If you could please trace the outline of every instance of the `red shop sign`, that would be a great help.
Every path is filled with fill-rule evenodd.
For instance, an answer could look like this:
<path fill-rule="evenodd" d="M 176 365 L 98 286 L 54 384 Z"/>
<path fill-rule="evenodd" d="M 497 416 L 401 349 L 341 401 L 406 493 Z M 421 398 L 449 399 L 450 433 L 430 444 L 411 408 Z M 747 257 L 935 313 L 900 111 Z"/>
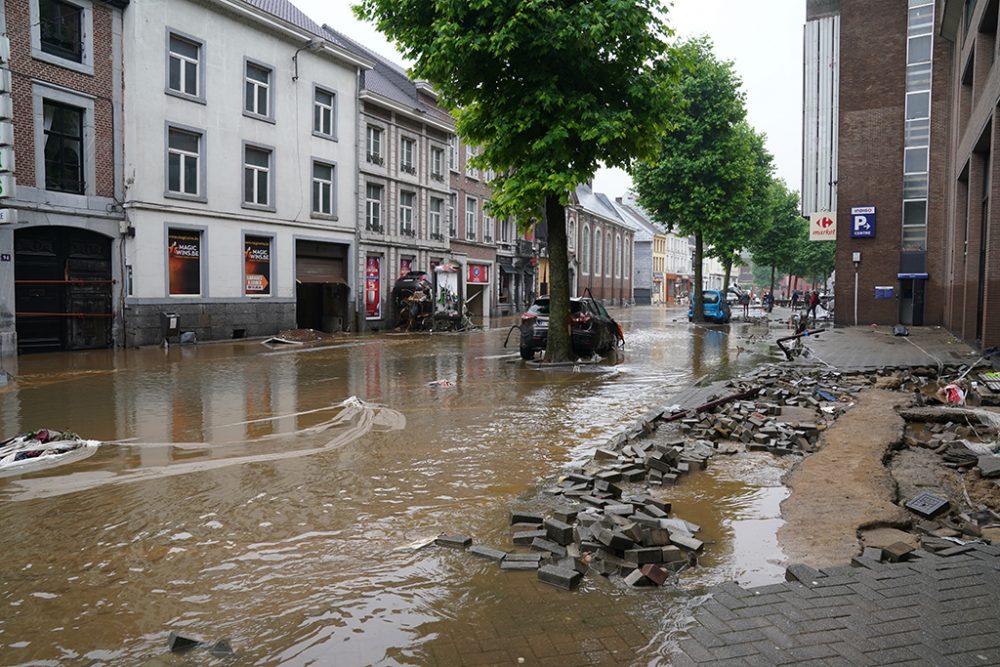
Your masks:
<path fill-rule="evenodd" d="M 489 265 L 473 264 L 469 263 L 468 266 L 468 273 L 467 282 L 471 284 L 487 284 L 489 281 Z"/>
<path fill-rule="evenodd" d="M 365 297 L 366 319 L 381 319 L 381 299 L 380 291 L 381 257 L 373 256 L 368 256 L 366 263 L 365 292 Z"/>

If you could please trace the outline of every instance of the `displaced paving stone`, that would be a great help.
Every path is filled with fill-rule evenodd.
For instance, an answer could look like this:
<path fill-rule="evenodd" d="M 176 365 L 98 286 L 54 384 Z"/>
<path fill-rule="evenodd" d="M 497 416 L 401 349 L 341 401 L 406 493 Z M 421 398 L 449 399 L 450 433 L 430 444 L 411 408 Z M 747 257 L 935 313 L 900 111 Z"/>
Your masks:
<path fill-rule="evenodd" d="M 679 534 L 671 534 L 670 539 L 671 543 L 677 546 L 697 552 L 703 548 L 703 542 L 695 538 L 686 536 Z"/>
<path fill-rule="evenodd" d="M 523 571 L 536 570 L 539 568 L 539 561 L 511 560 L 506 558 L 500 562 L 500 569 L 505 570 Z"/>
<path fill-rule="evenodd" d="M 548 534 L 546 530 L 536 530 L 532 531 L 528 531 L 517 533 L 513 536 L 512 540 L 515 545 L 520 545 L 524 546 L 531 545 L 534 540 L 540 538 L 546 538 Z"/>
<path fill-rule="evenodd" d="M 534 539 L 531 544 L 531 548 L 536 550 L 543 551 L 553 554 L 558 557 L 564 557 L 568 554 L 566 548 L 549 540 L 540 537 Z"/>
<path fill-rule="evenodd" d="M 925 492 L 917 495 L 905 504 L 906 508 L 926 518 L 932 518 L 948 510 L 950 505 L 947 499 Z"/>
<path fill-rule="evenodd" d="M 644 577 L 657 586 L 662 586 L 667 580 L 670 574 L 668 570 L 657 565 L 652 564 L 648 564 L 641 567 L 640 570 Z"/>
<path fill-rule="evenodd" d="M 544 525 L 548 538 L 557 544 L 564 546 L 573 542 L 573 527 L 559 520 L 550 518 L 545 520 Z"/>
<path fill-rule="evenodd" d="M 909 544 L 902 542 L 897 542 L 881 549 L 887 559 L 891 562 L 898 562 L 905 559 L 909 554 L 916 550 Z"/>
<path fill-rule="evenodd" d="M 435 540 L 435 545 L 453 548 L 466 548 L 472 544 L 472 540 L 470 537 L 462 535 L 440 535 Z"/>
<path fill-rule="evenodd" d="M 502 562 L 507 555 L 507 552 L 480 545 L 476 545 L 469 548 L 469 552 L 474 555 L 480 557 L 498 562 Z"/>
<path fill-rule="evenodd" d="M 167 642 L 168 648 L 171 652 L 183 652 L 197 647 L 201 645 L 202 641 L 197 639 L 180 635 L 173 631 L 169 634 Z"/>
<path fill-rule="evenodd" d="M 978 458 L 978 466 L 981 477 L 989 479 L 993 478 L 1000 477 L 1000 456 L 985 455 Z"/>
<path fill-rule="evenodd" d="M 640 569 L 634 569 L 629 573 L 624 576 L 624 581 L 628 586 L 639 587 L 649 586 L 653 584 Z"/>
<path fill-rule="evenodd" d="M 542 524 L 544 520 L 544 516 L 540 513 L 523 511 L 511 511 L 511 525 L 518 524 Z"/>
<path fill-rule="evenodd" d="M 235 656 L 235 653 L 229 641 L 225 639 L 221 639 L 214 643 L 209 649 L 209 653 L 213 656 L 223 658 Z"/>
<path fill-rule="evenodd" d="M 538 569 L 538 579 L 544 583 L 566 590 L 571 590 L 577 586 L 582 578 L 582 574 L 575 570 L 553 565 L 546 565 Z"/>

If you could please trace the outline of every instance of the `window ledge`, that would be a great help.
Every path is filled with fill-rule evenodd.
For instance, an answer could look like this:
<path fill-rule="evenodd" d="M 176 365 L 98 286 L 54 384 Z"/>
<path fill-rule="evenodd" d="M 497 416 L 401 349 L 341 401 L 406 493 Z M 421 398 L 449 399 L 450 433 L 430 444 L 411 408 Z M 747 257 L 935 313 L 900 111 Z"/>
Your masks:
<path fill-rule="evenodd" d="M 196 195 L 189 195 L 182 193 L 173 192 L 168 190 L 164 192 L 163 197 L 167 199 L 172 199 L 198 203 L 207 203 L 207 197 Z"/>
<path fill-rule="evenodd" d="M 310 218 L 313 219 L 327 221 L 337 222 L 340 218 L 335 214 L 326 214 L 314 212 L 310 212 Z"/>
<path fill-rule="evenodd" d="M 205 96 L 193 96 L 167 87 L 164 90 L 165 94 L 174 97 L 199 104 L 206 105 L 207 103 Z"/>
<path fill-rule="evenodd" d="M 44 62 L 81 73 L 86 75 L 93 76 L 94 72 L 93 64 L 85 61 L 79 62 L 46 52 L 38 48 L 33 46 L 31 52 L 32 58 Z"/>
<path fill-rule="evenodd" d="M 276 124 L 276 119 L 272 116 L 262 115 L 244 110 L 242 115 L 245 117 L 264 122 L 271 124 Z"/>
<path fill-rule="evenodd" d="M 261 205 L 245 202 L 241 202 L 241 208 L 245 209 L 252 210 L 267 212 L 276 212 L 276 206 Z"/>
<path fill-rule="evenodd" d="M 336 134 L 327 134 L 313 130 L 312 133 L 311 131 L 312 136 L 329 141 L 338 142 L 338 138 Z"/>

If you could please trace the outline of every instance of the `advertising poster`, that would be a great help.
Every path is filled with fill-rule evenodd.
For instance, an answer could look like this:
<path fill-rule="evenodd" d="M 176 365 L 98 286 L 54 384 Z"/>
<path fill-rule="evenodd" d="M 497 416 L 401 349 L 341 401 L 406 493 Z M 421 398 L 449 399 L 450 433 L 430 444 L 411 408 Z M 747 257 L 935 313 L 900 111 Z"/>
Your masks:
<path fill-rule="evenodd" d="M 365 301 L 366 319 L 381 319 L 380 279 L 381 267 L 381 257 L 373 256 L 369 256 L 366 261 L 365 282 Z"/>
<path fill-rule="evenodd" d="M 244 240 L 245 272 L 245 295 L 262 295 L 267 296 L 271 294 L 270 279 L 270 267 L 271 239 L 267 237 L 246 236 Z"/>
<path fill-rule="evenodd" d="M 407 275 L 412 269 L 412 265 L 413 259 L 408 257 L 404 257 L 400 259 L 400 277 Z"/>
<path fill-rule="evenodd" d="M 194 295 L 199 295 L 201 290 L 200 279 L 200 264 L 201 234 L 197 231 L 168 229 L 168 260 L 169 294 L 173 296 Z"/>
<path fill-rule="evenodd" d="M 489 267 L 485 265 L 475 264 L 470 263 L 468 266 L 468 275 L 467 282 L 471 284 L 485 284 L 489 282 L 488 273 Z"/>

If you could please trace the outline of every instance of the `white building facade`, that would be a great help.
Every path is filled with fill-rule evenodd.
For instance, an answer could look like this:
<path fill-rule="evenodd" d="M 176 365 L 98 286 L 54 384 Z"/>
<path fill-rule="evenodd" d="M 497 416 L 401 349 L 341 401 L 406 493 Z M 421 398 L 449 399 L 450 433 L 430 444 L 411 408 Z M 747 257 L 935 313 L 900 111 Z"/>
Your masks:
<path fill-rule="evenodd" d="M 837 208 L 838 154 L 839 129 L 840 13 L 840 0 L 807 0 L 807 13 L 804 33 L 803 130 L 803 161 L 801 203 L 803 215 L 808 216 L 815 212 L 835 212 Z"/>
<path fill-rule="evenodd" d="M 146 0 L 130 5 L 124 20 L 125 100 L 125 204 L 129 237 L 125 245 L 126 342 L 139 345 L 160 342 L 162 313 L 178 314 L 180 329 L 194 331 L 200 339 L 222 339 L 273 334 L 281 329 L 298 327 L 332 331 L 350 328 L 357 285 L 358 74 L 372 63 L 326 38 L 321 28 L 284 0 Z"/>

